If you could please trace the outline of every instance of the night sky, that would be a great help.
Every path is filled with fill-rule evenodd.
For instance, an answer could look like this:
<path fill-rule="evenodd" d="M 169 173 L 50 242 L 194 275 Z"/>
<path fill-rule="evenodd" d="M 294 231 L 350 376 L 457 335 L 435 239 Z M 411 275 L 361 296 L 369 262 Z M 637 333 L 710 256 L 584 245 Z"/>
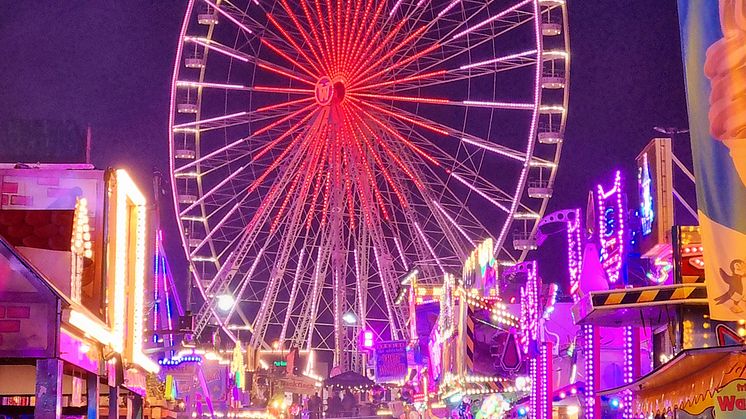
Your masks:
<path fill-rule="evenodd" d="M 109 166 L 127 168 L 132 172 L 143 190 L 149 192 L 152 169 L 168 170 L 168 110 L 171 74 L 185 1 L 105 0 L 93 1 L 67 0 L 63 2 L 14 2 L 13 7 L 4 7 L 0 25 L 3 52 L 0 61 L 0 118 L 68 119 L 93 126 L 93 164 L 102 168 Z M 614 168 L 633 169 L 635 156 L 655 134 L 652 128 L 657 125 L 687 127 L 686 106 L 675 0 L 569 0 L 571 56 L 570 104 L 565 144 L 550 210 L 581 206 L 585 207 L 588 191 L 600 179 L 607 183 Z M 171 207 L 166 203 L 163 219 L 172 234 L 166 238 L 175 272 L 183 278 L 185 271 Z M 559 275 L 561 263 L 546 256 L 542 271 L 546 277 Z M 674 143 L 674 149 L 687 149 L 688 141 Z M 549 250 L 558 244 L 550 241 Z"/>

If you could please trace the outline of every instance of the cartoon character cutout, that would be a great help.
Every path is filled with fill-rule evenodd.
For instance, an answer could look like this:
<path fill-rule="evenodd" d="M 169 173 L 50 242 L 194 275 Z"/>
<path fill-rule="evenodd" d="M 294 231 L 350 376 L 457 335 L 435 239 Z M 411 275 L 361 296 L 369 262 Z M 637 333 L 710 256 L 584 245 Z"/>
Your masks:
<path fill-rule="evenodd" d="M 714 299 L 717 304 L 725 304 L 730 303 L 730 310 L 735 313 L 741 313 L 745 310 L 741 307 L 746 305 L 746 301 L 744 301 L 744 280 L 746 280 L 746 261 L 739 259 L 731 260 L 730 267 L 730 275 L 720 268 L 720 275 L 722 279 L 728 286 L 728 291 L 722 295 Z"/>
<path fill-rule="evenodd" d="M 731 158 L 742 183 L 746 186 L 746 0 L 719 0 L 720 21 L 724 37 L 712 44 L 707 51 L 704 72 L 711 82 L 711 86 L 709 118 L 711 135 L 729 148 Z"/>

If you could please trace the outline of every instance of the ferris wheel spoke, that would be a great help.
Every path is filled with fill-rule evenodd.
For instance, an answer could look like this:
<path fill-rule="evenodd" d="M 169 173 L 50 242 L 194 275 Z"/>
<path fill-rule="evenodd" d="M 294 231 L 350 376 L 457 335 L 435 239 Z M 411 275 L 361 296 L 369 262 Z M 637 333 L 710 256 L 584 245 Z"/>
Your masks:
<path fill-rule="evenodd" d="M 473 247 L 477 246 L 476 245 L 469 235 L 448 213 L 440 204 L 439 202 L 433 199 L 431 202 L 447 219 L 450 223 L 450 225 L 455 227 L 469 243 Z"/>
<path fill-rule="evenodd" d="M 492 203 L 502 209 L 506 207 L 498 201 L 513 202 L 515 197 L 502 190 L 480 176 L 477 169 L 474 169 L 463 163 L 433 144 L 419 132 L 415 130 L 413 132 L 417 137 L 422 139 L 425 143 L 430 144 L 432 149 L 430 151 L 437 155 L 438 159 L 444 162 L 449 162 L 453 167 L 452 171 L 447 174 L 455 178 L 466 186 L 478 193 L 486 199 L 496 201 Z M 490 191 L 493 196 L 487 196 L 483 190 Z M 439 178 L 436 173 L 434 177 Z"/>
<path fill-rule="evenodd" d="M 390 173 L 384 164 L 380 155 L 379 154 L 367 139 L 365 134 L 357 123 L 357 121 L 352 121 L 348 119 L 348 123 L 352 126 L 354 138 L 356 139 L 355 144 L 360 155 L 365 156 L 362 145 L 364 143 L 367 149 L 372 156 L 377 166 L 380 168 L 381 172 L 388 183 L 393 189 L 401 204 L 406 207 L 408 204 L 401 191 L 394 183 Z"/>
<path fill-rule="evenodd" d="M 336 69 L 332 60 L 333 56 L 333 41 L 330 40 L 330 36 L 327 32 L 326 25 L 327 18 L 323 14 L 320 0 L 314 0 L 315 11 L 316 13 L 315 22 L 316 22 L 323 41 L 322 45 L 324 46 L 324 57 L 328 64 L 328 69 L 333 73 Z M 309 19 L 309 24 L 313 24 L 314 20 Z M 301 0 L 302 3 L 305 3 L 305 0 Z"/>
<path fill-rule="evenodd" d="M 266 14 L 268 19 L 281 33 L 286 41 L 292 45 L 295 51 L 303 57 L 314 69 L 316 73 L 320 74 L 328 71 L 327 63 L 318 55 L 323 53 L 320 49 L 320 42 L 312 43 L 302 25 L 295 14 L 285 0 L 281 1 L 284 9 L 295 26 L 296 30 L 300 33 L 306 45 L 308 45 L 314 58 L 313 60 L 307 55 L 305 51 L 270 13 Z M 313 32 L 315 27 L 311 26 Z"/>
<path fill-rule="evenodd" d="M 355 87 L 356 83 L 361 83 L 370 79 L 390 69 L 400 66 L 404 66 L 411 62 L 415 61 L 422 56 L 431 52 L 439 47 L 437 44 L 431 46 L 414 55 L 395 64 L 388 69 L 384 69 L 382 72 L 376 73 L 360 81 L 360 79 L 366 76 L 372 71 L 391 58 L 399 51 L 407 46 L 411 43 L 415 43 L 421 36 L 427 28 L 423 26 L 409 35 L 400 42 L 380 56 L 376 61 L 370 64 L 370 59 L 364 60 L 360 67 L 361 71 L 356 72 L 357 68 L 353 70 L 353 77 L 351 81 L 351 86 Z M 375 58 L 379 50 L 377 49 L 371 54 L 371 58 Z M 387 38 L 384 42 L 388 42 Z"/>
<path fill-rule="evenodd" d="M 191 210 L 200 205 L 214 193 L 222 189 L 227 183 L 231 181 L 239 175 L 248 166 L 243 166 L 235 170 L 231 174 L 216 185 L 205 192 L 203 192 L 201 196 L 186 208 L 179 211 L 179 216 L 183 216 L 189 213 Z"/>
<path fill-rule="evenodd" d="M 434 98 L 380 94 L 354 93 L 351 97 L 361 97 L 380 100 L 388 100 L 400 102 L 408 102 L 421 104 L 475 107 L 479 107 L 499 109 L 510 110 L 532 110 L 537 106 L 532 103 L 508 102 L 476 101 L 471 100 L 457 101 L 441 98 Z"/>
<path fill-rule="evenodd" d="M 381 121 L 377 118 L 353 103 L 352 105 L 356 108 L 382 129 L 387 132 L 395 138 L 407 145 L 413 150 L 429 161 L 436 166 L 441 166 L 441 163 L 427 153 L 419 147 L 404 137 L 398 132 L 386 124 Z"/>
<path fill-rule="evenodd" d="M 276 169 L 279 164 L 278 162 L 283 155 L 265 169 L 264 173 L 254 180 L 244 193 L 243 197 L 225 214 L 197 246 L 192 250 L 191 254 L 192 258 L 204 245 L 242 206 L 249 197 L 265 180 L 269 174 Z M 254 227 L 259 220 L 259 215 L 263 214 L 269 210 L 269 202 L 273 203 L 277 198 L 278 184 L 287 184 L 287 181 L 282 182 L 276 181 L 267 196 L 263 199 L 262 203 L 252 219 L 248 225 Z M 292 147 L 289 147 L 283 151 L 284 154 L 289 153 Z M 302 136 L 298 136 L 295 141 L 299 141 Z"/>
<path fill-rule="evenodd" d="M 362 68 L 382 50 L 383 46 L 391 42 L 407 21 L 402 20 L 399 24 L 394 27 L 382 41 L 378 43 L 380 37 L 385 31 L 379 30 L 371 37 L 373 29 L 379 26 L 376 24 L 385 3 L 381 2 L 369 24 L 369 27 L 362 39 L 363 39 L 358 49 L 354 51 L 354 61 L 349 73 L 354 75 Z M 374 45 L 378 45 L 373 50 Z"/>
<path fill-rule="evenodd" d="M 373 67 L 372 60 L 379 58 L 379 54 L 387 47 L 388 47 L 407 22 L 403 19 L 381 42 L 377 44 L 377 41 L 383 32 L 381 31 L 377 32 L 373 39 L 362 52 L 358 57 L 355 64 L 350 71 L 352 78 L 352 84 L 358 78 L 366 73 L 364 69 Z M 407 40 L 422 33 L 425 29 L 422 28 L 408 37 Z M 404 47 L 403 42 L 393 48 L 394 52 Z M 372 45 L 377 45 L 372 51 L 371 52 Z"/>
<path fill-rule="evenodd" d="M 297 60 L 293 58 L 285 52 L 280 49 L 270 42 L 266 38 L 261 39 L 261 43 L 266 46 L 286 60 L 298 68 L 302 70 L 308 75 L 315 79 L 319 78 L 318 70 L 314 71 L 310 70 L 307 68 Z M 311 65 L 315 68 L 317 66 Z"/>
<path fill-rule="evenodd" d="M 249 113 L 244 111 L 227 115 L 224 115 L 216 117 L 199 120 L 187 123 L 173 125 L 173 130 L 176 132 L 182 132 L 190 130 L 198 131 L 234 125 L 243 121 L 242 117 L 246 116 Z"/>
<path fill-rule="evenodd" d="M 366 8 L 363 16 L 361 20 L 361 27 L 366 27 L 365 32 L 360 36 L 356 36 L 349 56 L 352 61 L 347 63 L 351 66 L 345 67 L 346 71 L 350 67 L 354 66 L 359 59 L 364 55 L 363 51 L 368 49 L 375 38 L 380 35 L 380 32 L 376 34 L 373 39 L 371 36 L 382 11 L 385 5 L 383 1 L 379 2 L 372 15 L 370 14 L 372 6 L 375 2 L 366 0 Z M 370 15 L 370 20 L 368 19 Z"/>
<path fill-rule="evenodd" d="M 388 87 L 398 94 L 402 92 L 415 89 L 420 90 L 430 87 L 435 86 L 463 81 L 470 81 L 508 71 L 517 70 L 530 66 L 535 65 L 536 59 L 531 59 L 521 58 L 521 59 L 498 61 L 493 61 L 494 66 L 491 68 L 485 67 L 490 60 L 486 60 L 478 67 L 470 67 L 462 66 L 455 68 L 429 71 L 425 72 L 420 69 L 413 70 L 409 68 L 404 68 L 400 69 L 393 75 L 389 81 L 371 86 L 365 86 L 366 90 L 370 88 L 384 87 Z M 440 66 L 436 64 L 428 64 L 425 69 L 429 70 Z M 417 84 L 412 82 L 417 80 Z"/>
<path fill-rule="evenodd" d="M 385 141 L 381 140 L 375 129 L 371 128 L 358 114 L 352 113 L 357 125 L 356 126 L 364 128 L 372 138 L 376 138 L 390 159 L 394 161 L 399 168 L 406 173 L 416 186 L 422 187 L 420 181 L 414 175 L 410 169 L 404 164 L 399 156 L 394 152 L 392 150 Z"/>
<path fill-rule="evenodd" d="M 270 105 L 258 108 L 256 110 L 257 113 L 270 111 L 275 110 L 292 107 L 292 106 L 307 102 L 314 100 L 314 97 L 303 98 L 279 103 L 278 104 Z"/>
<path fill-rule="evenodd" d="M 193 43 L 202 46 L 208 50 L 218 52 L 224 56 L 238 60 L 246 63 L 250 63 L 254 64 L 258 67 L 273 73 L 284 76 L 315 87 L 315 82 L 305 78 L 302 74 L 273 63 L 271 63 L 241 51 L 209 39 L 190 36 L 185 36 L 183 41 Z"/>
<path fill-rule="evenodd" d="M 410 66 L 398 66 L 390 77 L 394 80 L 401 79 L 407 81 L 411 80 L 427 79 L 423 77 L 416 77 L 423 74 L 432 74 L 436 76 L 441 72 L 451 77 L 442 80 L 438 84 L 471 78 L 475 79 L 479 77 L 490 76 L 502 72 L 520 69 L 536 63 L 538 58 L 535 49 L 487 59 L 472 63 L 453 66 L 447 69 L 442 69 L 446 62 L 450 61 L 458 55 L 470 52 L 487 41 L 475 43 L 452 54 L 444 55 L 443 59 L 433 58 L 423 55 L 418 62 L 421 66 L 417 68 Z M 413 87 L 427 87 L 419 83 Z M 473 69 L 479 69 L 478 73 Z M 440 70 L 432 70 L 438 68 Z"/>
<path fill-rule="evenodd" d="M 178 80 L 176 83 L 177 87 L 204 88 L 214 89 L 231 90 L 238 90 L 251 91 L 251 87 L 242 85 L 235 84 L 219 83 L 203 82 L 182 80 Z"/>
<path fill-rule="evenodd" d="M 465 54 L 473 55 L 474 50 L 496 40 L 502 36 L 528 22 L 529 18 L 524 19 L 501 27 L 496 31 L 494 27 L 492 35 L 486 35 L 475 41 L 471 41 L 465 46 L 461 46 L 455 41 L 462 38 L 455 38 L 458 30 L 463 24 L 458 26 L 439 38 L 431 41 L 434 44 L 440 45 L 444 51 L 448 50 L 453 52 L 447 54 L 443 54 L 441 58 L 431 59 L 429 63 L 420 66 L 417 71 L 428 71 L 435 68 L 441 68 L 447 61 L 454 61 Z M 425 56 L 418 61 L 423 61 L 429 57 Z M 402 67 L 399 72 L 407 69 L 407 67 Z M 473 14 L 476 15 L 482 10 L 480 9 Z M 509 69 L 517 67 L 513 65 L 507 68 Z M 407 55 L 412 52 L 406 51 Z M 469 21 L 468 17 L 464 22 Z M 507 56 L 508 60 L 512 57 Z M 500 63 L 499 60 L 494 63 Z"/>
<path fill-rule="evenodd" d="M 315 46 L 319 52 L 315 56 L 318 62 L 322 64 L 326 73 L 332 72 L 332 64 L 329 58 L 330 56 L 328 39 L 324 36 L 325 32 L 323 32 L 323 19 L 319 11 L 317 11 L 318 15 L 314 17 L 306 0 L 300 0 L 299 2 L 303 11 L 307 23 L 311 30 L 311 34 L 315 42 L 305 41 L 310 45 Z M 321 30 L 322 35 L 318 35 Z"/>
<path fill-rule="evenodd" d="M 437 257 L 433 248 L 430 244 L 425 234 L 420 226 L 418 222 L 415 222 L 414 226 L 419 236 L 423 242 L 426 246 L 432 258 L 437 264 L 444 275 L 447 273 L 439 258 Z"/>
<path fill-rule="evenodd" d="M 253 35 L 255 33 L 235 17 L 233 15 L 217 4 L 210 0 L 202 0 L 207 4 L 211 6 L 213 10 L 215 10 L 232 23 L 237 27 L 249 35 Z"/>
<path fill-rule="evenodd" d="M 532 3 L 535 0 L 524 0 L 484 20 L 479 23 L 464 30 L 452 36 L 452 40 L 455 40 L 489 25 L 499 19 L 506 17 L 507 15 L 520 9 L 520 8 Z"/>
<path fill-rule="evenodd" d="M 511 212 L 508 207 L 501 203 L 495 198 L 488 195 L 484 192 L 478 188 L 476 188 L 472 182 L 469 182 L 457 173 L 452 173 L 451 177 L 455 179 L 486 200 L 491 203 L 498 208 L 502 210 L 507 213 Z"/>
<path fill-rule="evenodd" d="M 188 169 L 195 167 L 217 157 L 229 150 L 246 143 L 250 140 L 268 131 L 278 125 L 273 123 L 263 128 L 259 132 L 232 142 L 226 145 L 177 168 L 175 170 L 180 173 L 184 172 Z M 268 143 L 263 144 L 259 149 L 255 150 L 252 157 L 252 161 L 256 161 L 269 151 L 276 145 L 296 131 L 309 119 L 318 111 L 312 111 L 295 124 L 281 135 Z M 297 116 L 304 112 L 309 111 L 311 107 L 309 106 L 293 113 L 293 117 Z M 286 116 L 283 120 L 293 119 Z"/>
<path fill-rule="evenodd" d="M 448 74 L 448 70 L 440 70 L 431 72 L 416 74 L 409 76 L 390 80 L 373 84 L 364 85 L 350 89 L 350 93 L 361 91 L 368 91 L 377 88 L 396 85 L 404 83 L 410 83 L 414 81 L 424 80 L 436 78 L 439 78 Z"/>
<path fill-rule="evenodd" d="M 515 150 L 492 141 L 480 138 L 472 134 L 461 132 L 438 123 L 428 118 L 408 112 L 402 109 L 394 107 L 392 112 L 368 103 L 365 104 L 375 109 L 395 118 L 400 121 L 409 123 L 439 134 L 453 137 L 464 143 L 470 144 L 491 152 L 517 161 L 521 161 L 525 160 L 525 151 Z M 432 144 L 432 139 L 426 142 Z M 420 135 L 423 139 L 427 137 Z"/>

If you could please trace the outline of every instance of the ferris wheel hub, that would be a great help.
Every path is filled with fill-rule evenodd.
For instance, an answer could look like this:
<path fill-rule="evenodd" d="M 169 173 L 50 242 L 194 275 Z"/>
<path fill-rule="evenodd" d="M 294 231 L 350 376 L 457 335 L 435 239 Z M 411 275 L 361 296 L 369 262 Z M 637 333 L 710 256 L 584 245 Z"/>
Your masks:
<path fill-rule="evenodd" d="M 345 81 L 341 78 L 333 80 L 327 76 L 323 76 L 317 81 L 315 88 L 315 98 L 317 103 L 321 106 L 328 106 L 334 103 L 340 103 L 345 99 L 346 90 Z"/>

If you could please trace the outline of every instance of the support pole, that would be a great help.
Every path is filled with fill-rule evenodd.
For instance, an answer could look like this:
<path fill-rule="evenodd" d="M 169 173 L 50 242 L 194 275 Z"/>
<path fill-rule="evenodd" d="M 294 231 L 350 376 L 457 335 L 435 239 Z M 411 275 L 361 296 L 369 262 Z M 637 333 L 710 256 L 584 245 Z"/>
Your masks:
<path fill-rule="evenodd" d="M 88 373 L 87 378 L 87 419 L 99 419 L 99 405 L 100 383 L 98 375 L 92 373 Z"/>
<path fill-rule="evenodd" d="M 129 409 L 128 410 L 128 419 L 143 419 L 143 397 L 137 394 L 133 394 L 128 400 Z"/>
<path fill-rule="evenodd" d="M 584 341 L 583 347 L 585 360 L 585 419 L 595 419 L 600 418 L 601 406 L 600 398 L 597 394 L 600 384 L 600 346 L 599 331 L 597 326 L 589 325 L 582 326 Z"/>
<path fill-rule="evenodd" d="M 34 417 L 41 419 L 58 419 L 61 417 L 62 399 L 62 387 L 63 361 L 55 358 L 47 358 L 37 360 L 36 365 L 36 383 L 35 390 L 36 402 L 34 410 Z"/>
<path fill-rule="evenodd" d="M 109 419 L 119 419 L 119 386 L 109 386 Z"/>

